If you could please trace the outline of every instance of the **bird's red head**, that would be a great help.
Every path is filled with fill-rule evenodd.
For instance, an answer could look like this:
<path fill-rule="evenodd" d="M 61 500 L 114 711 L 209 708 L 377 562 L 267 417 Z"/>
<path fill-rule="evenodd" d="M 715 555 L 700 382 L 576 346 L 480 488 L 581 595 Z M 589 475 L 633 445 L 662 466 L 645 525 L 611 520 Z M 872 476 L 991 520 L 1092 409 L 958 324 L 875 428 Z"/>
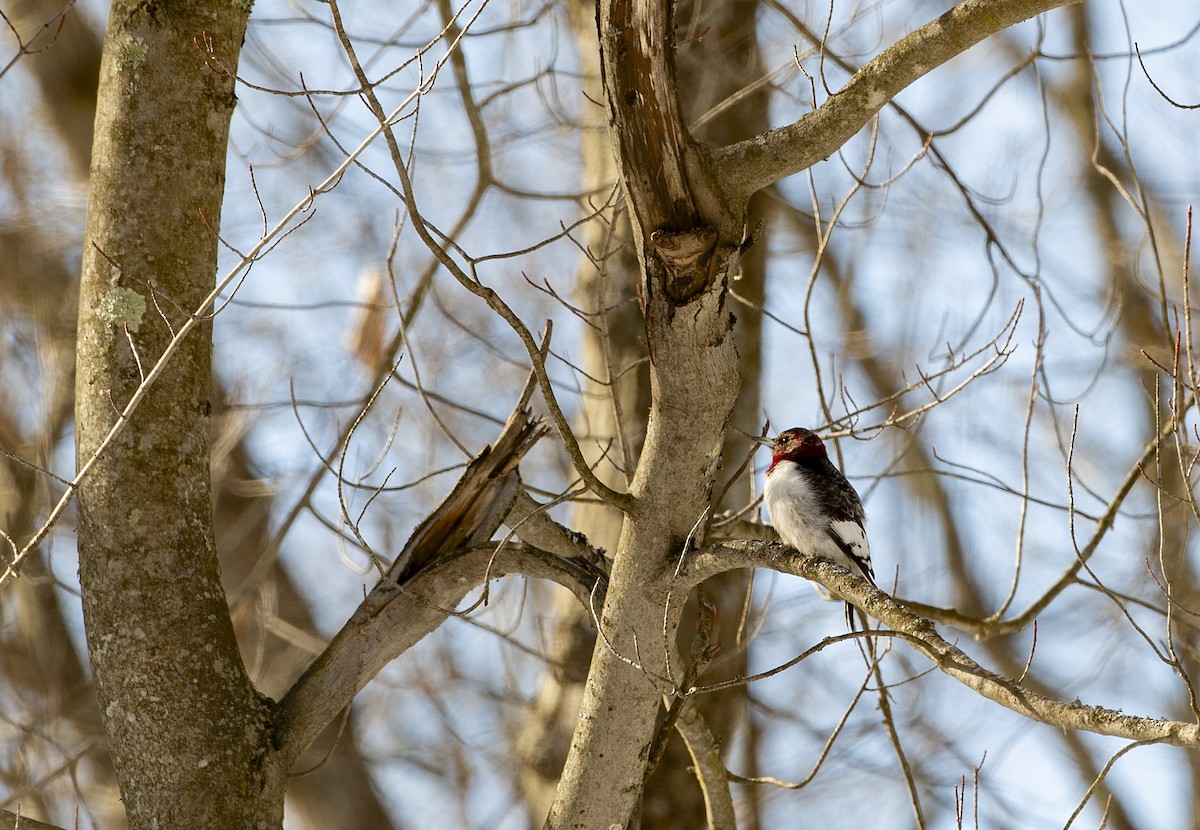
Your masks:
<path fill-rule="evenodd" d="M 778 435 L 773 441 L 769 443 L 773 453 L 771 469 L 782 460 L 802 461 L 808 459 L 827 457 L 828 453 L 824 443 L 820 436 L 811 430 L 797 427 L 786 430 Z M 759 439 L 760 443 L 768 443 L 763 439 Z"/>

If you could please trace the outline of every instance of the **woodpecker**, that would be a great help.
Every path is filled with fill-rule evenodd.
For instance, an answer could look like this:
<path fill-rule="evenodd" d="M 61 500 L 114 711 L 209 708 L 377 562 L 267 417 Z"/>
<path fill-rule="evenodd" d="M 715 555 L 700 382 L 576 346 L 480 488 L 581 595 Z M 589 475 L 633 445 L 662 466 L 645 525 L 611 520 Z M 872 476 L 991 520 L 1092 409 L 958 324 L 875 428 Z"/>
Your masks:
<path fill-rule="evenodd" d="M 772 441 L 761 437 L 754 440 L 772 447 L 772 460 L 767 472 L 763 497 L 776 530 L 784 543 L 800 551 L 829 559 L 875 585 L 868 540 L 865 529 L 865 513 L 859 496 L 853 487 L 829 459 L 824 442 L 815 432 L 802 428 L 791 428 L 781 433 Z M 852 607 L 847 603 L 847 622 L 854 628 Z"/>

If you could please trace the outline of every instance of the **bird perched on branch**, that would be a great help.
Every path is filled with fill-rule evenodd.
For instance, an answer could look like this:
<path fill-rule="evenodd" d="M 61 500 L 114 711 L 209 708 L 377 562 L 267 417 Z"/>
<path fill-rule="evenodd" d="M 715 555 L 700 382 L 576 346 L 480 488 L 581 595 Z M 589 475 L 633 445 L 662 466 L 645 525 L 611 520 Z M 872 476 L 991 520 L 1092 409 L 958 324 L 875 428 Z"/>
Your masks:
<path fill-rule="evenodd" d="M 767 472 L 763 498 L 775 528 L 784 543 L 802 552 L 829 559 L 875 585 L 869 545 L 865 529 L 865 513 L 859 496 L 853 487 L 829 459 L 824 442 L 815 432 L 802 428 L 791 428 L 781 433 L 774 439 L 756 438 L 756 442 L 771 446 L 772 460 Z M 853 607 L 847 603 L 847 623 L 854 628 Z"/>

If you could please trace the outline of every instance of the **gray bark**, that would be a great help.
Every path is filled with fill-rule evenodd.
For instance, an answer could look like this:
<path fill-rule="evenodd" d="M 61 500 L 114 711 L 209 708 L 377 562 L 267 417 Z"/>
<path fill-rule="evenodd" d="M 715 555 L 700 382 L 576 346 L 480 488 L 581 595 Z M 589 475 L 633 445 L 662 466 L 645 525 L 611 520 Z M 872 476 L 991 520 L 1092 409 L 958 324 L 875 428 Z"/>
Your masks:
<path fill-rule="evenodd" d="M 768 87 L 759 83 L 766 74 L 759 51 L 756 25 L 759 0 L 731 0 L 718 4 L 699 2 L 677 5 L 677 39 L 684 33 L 705 33 L 678 45 L 677 54 L 681 104 L 694 138 L 715 146 L 726 146 L 768 130 Z M 724 460 L 713 502 L 714 512 L 743 506 L 751 497 L 751 476 L 739 467 L 754 447 L 742 432 L 753 434 L 761 427 L 763 402 L 760 395 L 762 315 L 740 304 L 730 304 L 737 321 L 734 331 L 743 383 L 732 414 L 733 429 L 726 432 L 722 454 Z M 709 810 L 697 771 L 705 766 L 697 763 L 683 741 L 671 736 L 656 773 L 648 779 L 641 809 L 642 829 L 705 826 Z M 705 600 L 719 609 L 711 637 L 721 648 L 705 669 L 702 682 L 715 683 L 745 674 L 749 649 L 741 647 L 740 637 L 744 635 L 742 613 L 751 584 L 750 571 L 732 571 L 707 582 L 701 589 Z M 696 699 L 686 710 L 709 729 L 720 747 L 731 747 L 749 725 L 749 687 L 738 686 Z M 740 275 L 730 288 L 752 305 L 761 305 L 763 299 L 766 243 L 749 247 L 740 258 Z M 681 618 L 678 646 L 681 654 L 687 654 L 697 630 L 697 602 L 694 596 Z M 769 221 L 770 201 L 763 192 L 751 198 L 747 213 L 748 232 L 761 221 Z M 747 816 L 753 816 L 757 788 L 750 787 L 738 794 Z M 718 495 L 728 487 L 728 496 L 718 504 Z M 753 768 L 754 759 L 746 758 L 747 766 Z"/>
<path fill-rule="evenodd" d="M 673 648 L 677 619 L 664 620 L 672 561 L 706 511 L 740 380 L 725 291 L 736 270 L 743 222 L 713 194 L 687 137 L 676 91 L 669 5 L 602 1 L 600 9 L 601 48 L 613 138 L 633 219 L 635 244 L 643 271 L 641 290 L 651 362 L 652 407 L 644 449 L 629 493 L 633 498 L 615 554 L 609 592 L 599 619 L 603 634 L 594 651 L 579 721 L 547 828 L 626 826 L 637 806 L 662 694 L 670 691 L 666 653 Z"/>
<path fill-rule="evenodd" d="M 85 622 L 100 708 L 131 827 L 279 827 L 283 811 L 283 772 L 266 733 L 270 706 L 255 691 L 242 665 L 220 582 L 213 531 L 209 461 L 211 328 L 203 323 L 181 346 L 129 424 L 99 459 L 79 492 L 79 553 Z M 149 367 L 214 285 L 229 120 L 234 105 L 233 76 L 246 24 L 246 11 L 232 3 L 181 2 L 165 5 L 117 1 L 112 7 L 101 68 L 80 301 L 76 388 L 77 460 L 81 467 L 91 459 Z"/>

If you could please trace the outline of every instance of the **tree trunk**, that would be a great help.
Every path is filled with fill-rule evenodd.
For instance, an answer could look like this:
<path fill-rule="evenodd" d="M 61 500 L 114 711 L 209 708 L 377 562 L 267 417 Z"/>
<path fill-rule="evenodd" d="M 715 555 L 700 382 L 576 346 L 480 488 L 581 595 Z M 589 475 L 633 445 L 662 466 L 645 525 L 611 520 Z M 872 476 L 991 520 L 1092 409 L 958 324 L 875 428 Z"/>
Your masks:
<path fill-rule="evenodd" d="M 664 617 L 672 587 L 672 564 L 707 513 L 725 434 L 741 383 L 725 292 L 738 268 L 743 217 L 714 196 L 707 171 L 684 127 L 676 91 L 669 3 L 605 2 L 600 3 L 601 49 L 612 136 L 618 154 L 642 274 L 641 293 L 651 365 L 652 407 L 644 447 L 630 489 L 631 496 L 600 621 L 604 635 L 595 646 L 579 720 L 547 828 L 624 827 L 636 812 L 662 695 L 670 693 L 677 666 L 666 663 L 673 648 L 679 610 Z"/>
<path fill-rule="evenodd" d="M 765 75 L 755 30 L 759 0 L 729 0 L 721 4 L 682 3 L 676 8 L 680 96 L 687 123 L 696 138 L 714 146 L 727 146 L 769 129 L 767 87 L 758 83 Z M 738 319 L 734 329 L 743 383 L 732 414 L 734 428 L 727 432 L 723 449 L 724 466 L 718 477 L 718 492 L 729 486 L 729 498 L 712 506 L 714 511 L 739 508 L 750 499 L 749 471 L 737 469 L 754 445 L 740 432 L 755 433 L 762 425 L 762 402 L 760 395 L 762 315 L 734 303 L 730 307 Z M 673 735 L 656 773 L 647 781 L 641 814 L 642 829 L 705 826 L 707 805 L 692 760 L 684 743 Z M 702 586 L 703 598 L 718 608 L 713 637 L 721 649 L 705 670 L 703 683 L 720 683 L 746 674 L 748 651 L 739 640 L 745 632 L 741 614 L 751 586 L 749 570 L 728 572 Z M 749 686 L 743 685 L 700 697 L 694 701 L 720 745 L 728 748 L 748 721 Z M 741 273 L 731 289 L 754 306 L 763 304 L 766 243 L 749 247 L 740 259 Z M 686 654 L 697 629 L 697 603 L 693 596 L 680 623 L 679 649 Z M 751 198 L 747 221 L 752 227 L 766 218 L 770 200 L 760 193 Z M 753 814 L 757 788 L 749 787 L 742 804 Z"/>
<path fill-rule="evenodd" d="M 79 505 L 80 575 L 87 635 L 102 716 L 131 828 L 280 827 L 283 813 L 283 775 L 265 734 L 270 706 L 252 687 L 241 661 L 220 582 L 213 534 L 209 450 L 211 328 L 204 324 L 185 340 L 124 431 L 108 446 L 81 487 Z M 174 334 L 214 286 L 229 121 L 234 105 L 234 72 L 245 30 L 247 9 L 237 3 L 175 2 L 167 5 L 120 0 L 112 5 L 101 70 L 80 298 L 76 391 L 77 464 L 86 465 L 115 424 L 119 413 Z"/>

